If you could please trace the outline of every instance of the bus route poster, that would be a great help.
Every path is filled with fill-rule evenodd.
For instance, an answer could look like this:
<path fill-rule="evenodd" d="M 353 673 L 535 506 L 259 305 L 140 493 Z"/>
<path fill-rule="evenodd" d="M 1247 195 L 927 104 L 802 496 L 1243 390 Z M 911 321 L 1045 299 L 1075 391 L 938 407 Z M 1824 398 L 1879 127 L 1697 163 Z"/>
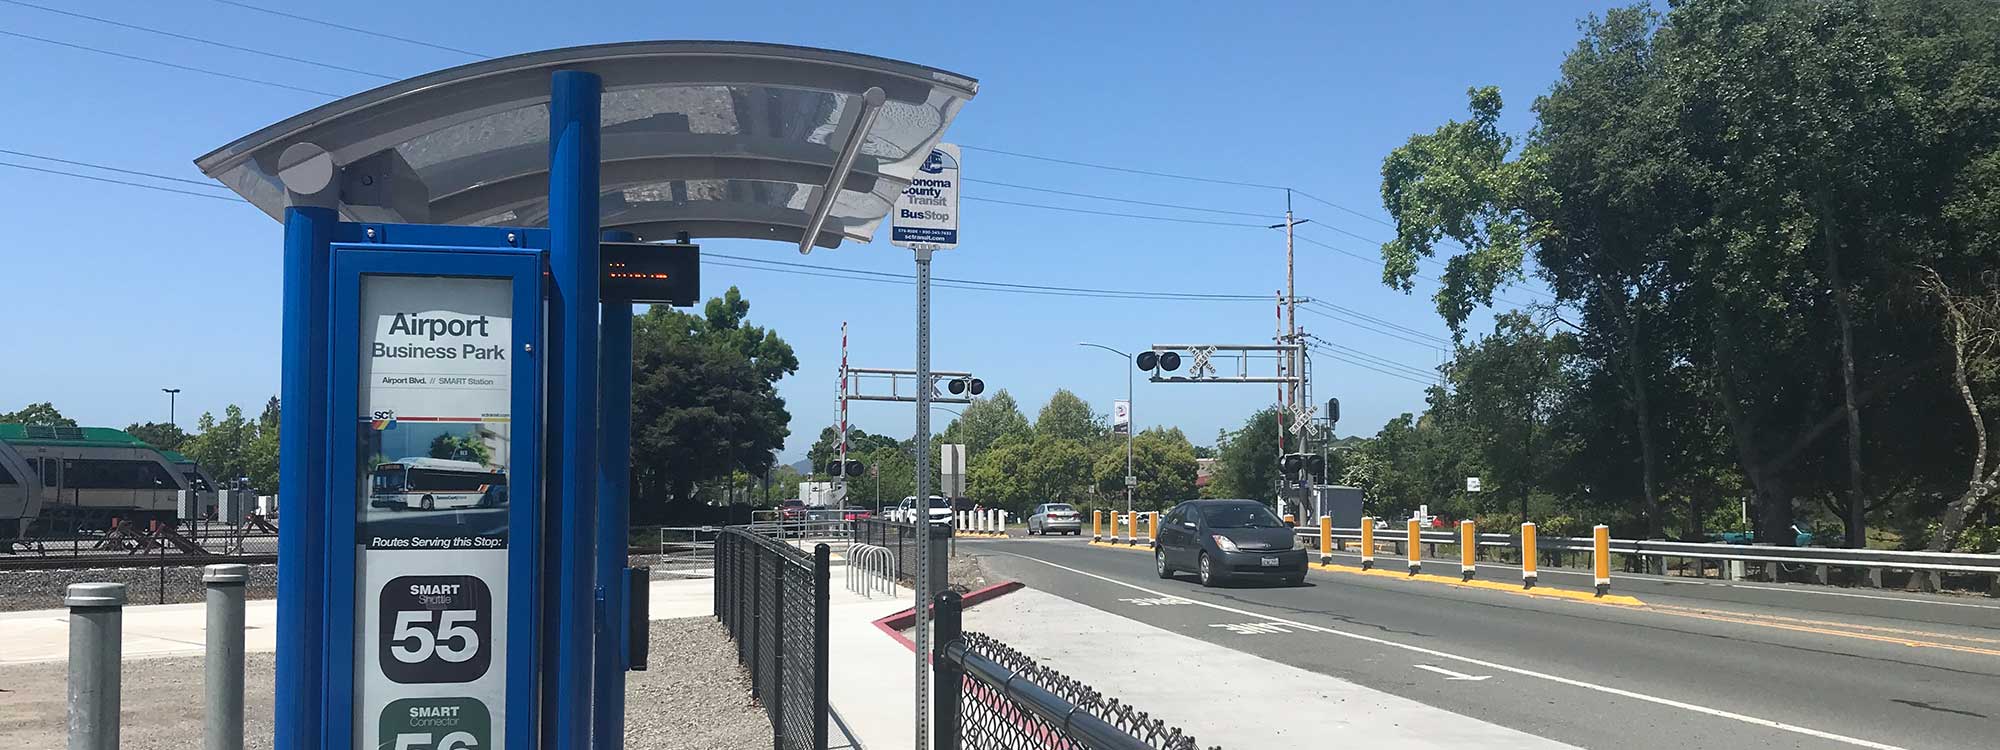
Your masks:
<path fill-rule="evenodd" d="M 354 728 L 357 749 L 470 748 L 492 750 L 504 743 L 506 669 L 500 654 L 507 654 L 508 551 L 512 326 L 512 281 L 502 278 L 364 275 L 361 287 L 359 394 L 360 444 L 357 454 Z"/>
<path fill-rule="evenodd" d="M 371 276 L 364 279 L 360 416 L 364 478 L 357 504 L 357 540 L 371 549 L 494 549 L 506 547 L 510 429 L 511 286 L 505 279 Z"/>

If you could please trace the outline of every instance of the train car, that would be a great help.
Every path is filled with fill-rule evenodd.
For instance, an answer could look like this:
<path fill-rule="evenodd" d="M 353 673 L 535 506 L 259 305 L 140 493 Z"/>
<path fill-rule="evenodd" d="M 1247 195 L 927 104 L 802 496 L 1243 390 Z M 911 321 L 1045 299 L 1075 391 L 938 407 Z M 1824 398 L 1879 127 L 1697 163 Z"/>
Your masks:
<path fill-rule="evenodd" d="M 372 507 L 400 510 L 431 510 L 496 506 L 507 502 L 507 477 L 505 473 L 476 462 L 417 457 L 410 457 L 378 465 L 372 473 L 369 499 Z"/>
<path fill-rule="evenodd" d="M 0 423 L 0 444 L 34 479 L 34 489 L 19 509 L 10 509 L 0 502 L 0 510 L 16 513 L 10 525 L 17 536 L 58 535 L 107 529 L 114 518 L 142 524 L 155 520 L 171 524 L 178 522 L 178 492 L 191 486 L 158 449 L 127 433 L 111 428 L 61 427 Z"/>
<path fill-rule="evenodd" d="M 24 534 L 29 521 L 37 516 L 41 492 L 38 474 L 11 445 L 0 440 L 0 542 L 17 538 Z M 7 546 L 0 543 L 0 550 Z"/>

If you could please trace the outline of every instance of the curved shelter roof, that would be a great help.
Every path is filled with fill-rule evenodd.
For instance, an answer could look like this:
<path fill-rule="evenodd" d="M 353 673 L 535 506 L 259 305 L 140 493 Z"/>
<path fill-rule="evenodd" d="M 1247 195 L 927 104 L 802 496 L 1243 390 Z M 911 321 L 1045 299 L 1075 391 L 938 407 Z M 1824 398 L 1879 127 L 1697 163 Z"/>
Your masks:
<path fill-rule="evenodd" d="M 811 48 L 742 42 L 652 41 L 573 47 L 492 59 L 410 78 L 326 104 L 256 131 L 196 160 L 197 167 L 280 221 L 289 200 L 280 172 L 280 155 L 296 144 L 312 144 L 332 157 L 341 215 L 347 220 L 463 225 L 546 226 L 550 77 L 558 69 L 594 72 L 603 80 L 601 128 L 601 226 L 656 240 L 674 236 L 754 238 L 799 243 L 816 223 L 812 245 L 836 248 L 844 238 L 867 242 L 961 107 L 977 93 L 977 81 L 946 71 L 877 57 Z"/>

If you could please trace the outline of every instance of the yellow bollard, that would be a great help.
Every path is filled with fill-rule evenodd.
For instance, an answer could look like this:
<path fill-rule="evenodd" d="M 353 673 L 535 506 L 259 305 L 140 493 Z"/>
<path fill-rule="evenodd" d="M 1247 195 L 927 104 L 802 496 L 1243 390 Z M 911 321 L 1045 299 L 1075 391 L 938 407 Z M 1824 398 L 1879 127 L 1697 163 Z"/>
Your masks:
<path fill-rule="evenodd" d="M 1331 517 L 1322 515 L 1319 520 L 1320 546 L 1321 564 L 1330 564 L 1331 558 L 1332 521 Z"/>
<path fill-rule="evenodd" d="M 1371 569 L 1374 562 L 1375 547 L 1374 536 L 1374 518 L 1365 516 L 1360 520 L 1361 526 L 1361 566 L 1363 570 Z"/>
<path fill-rule="evenodd" d="M 1092 513 L 1093 542 L 1100 541 L 1103 539 L 1101 532 L 1102 526 L 1102 510 L 1093 510 Z"/>
<path fill-rule="evenodd" d="M 1462 580 L 1469 581 L 1475 577 L 1476 567 L 1477 536 L 1474 521 L 1468 519 L 1460 521 L 1460 530 Z"/>
<path fill-rule="evenodd" d="M 1160 526 L 1159 528 L 1160 511 L 1153 511 L 1148 513 L 1148 529 L 1149 533 L 1148 537 L 1150 542 L 1157 542 L 1159 539 Z"/>
<path fill-rule="evenodd" d="M 1610 586 L 1610 570 L 1609 531 L 1608 526 L 1600 524 L 1593 527 L 1593 551 L 1596 592 L 1597 596 L 1603 596 L 1607 594 Z"/>
<path fill-rule="evenodd" d="M 1421 562 L 1420 552 L 1421 534 L 1421 528 L 1419 520 L 1412 518 L 1407 521 L 1407 556 L 1409 573 L 1414 576 L 1420 572 Z"/>
<path fill-rule="evenodd" d="M 1521 526 L 1522 565 L 1524 589 L 1533 588 L 1537 581 L 1537 544 L 1536 540 L 1537 526 L 1532 522 L 1525 522 Z"/>

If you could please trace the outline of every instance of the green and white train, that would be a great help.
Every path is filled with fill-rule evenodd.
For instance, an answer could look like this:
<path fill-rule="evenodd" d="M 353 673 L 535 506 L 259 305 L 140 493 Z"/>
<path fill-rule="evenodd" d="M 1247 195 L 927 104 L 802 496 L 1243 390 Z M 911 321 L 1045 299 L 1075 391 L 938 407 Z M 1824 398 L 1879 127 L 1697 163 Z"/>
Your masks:
<path fill-rule="evenodd" d="M 0 423 L 0 540 L 98 531 L 108 528 L 114 518 L 143 524 L 155 520 L 170 524 L 179 522 L 179 491 L 193 490 L 204 513 L 213 508 L 215 483 L 198 465 L 177 453 L 160 450 L 121 430 L 89 427 L 61 427 Z"/>

